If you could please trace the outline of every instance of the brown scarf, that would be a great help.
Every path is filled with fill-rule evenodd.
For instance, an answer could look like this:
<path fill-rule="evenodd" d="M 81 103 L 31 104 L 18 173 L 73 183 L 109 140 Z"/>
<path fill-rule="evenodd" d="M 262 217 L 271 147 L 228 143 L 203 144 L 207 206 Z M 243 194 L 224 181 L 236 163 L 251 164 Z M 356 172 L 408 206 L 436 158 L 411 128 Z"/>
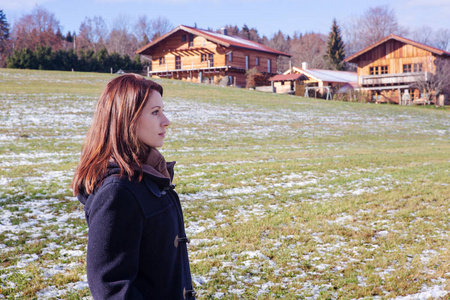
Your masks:
<path fill-rule="evenodd" d="M 153 174 L 154 174 L 155 176 L 154 171 L 150 170 L 153 169 L 159 173 L 160 174 L 155 174 L 157 175 L 171 179 L 169 173 L 167 169 L 167 164 L 164 157 L 163 156 L 156 148 L 151 147 L 150 150 L 149 154 L 145 163 L 143 166 L 143 170 L 148 173 Z"/>

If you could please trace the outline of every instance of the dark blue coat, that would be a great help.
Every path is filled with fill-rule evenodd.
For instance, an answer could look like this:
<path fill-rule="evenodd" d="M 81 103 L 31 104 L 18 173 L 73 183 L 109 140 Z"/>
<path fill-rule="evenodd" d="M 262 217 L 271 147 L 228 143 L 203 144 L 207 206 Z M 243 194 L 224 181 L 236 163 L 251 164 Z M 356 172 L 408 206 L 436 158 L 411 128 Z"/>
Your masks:
<path fill-rule="evenodd" d="M 87 276 L 90 289 L 94 299 L 131 299 L 135 300 L 144 299 L 159 299 L 164 300 L 177 299 L 194 299 L 195 294 L 193 290 L 186 243 L 186 239 L 183 217 L 179 199 L 169 179 L 158 177 L 145 173 L 141 183 L 136 179 L 129 181 L 127 177 L 118 178 L 119 169 L 113 165 L 108 168 L 108 175 L 92 195 L 79 195 L 78 199 L 85 205 L 85 214 L 89 228 L 87 254 Z M 168 172 L 173 176 L 171 164 Z"/>

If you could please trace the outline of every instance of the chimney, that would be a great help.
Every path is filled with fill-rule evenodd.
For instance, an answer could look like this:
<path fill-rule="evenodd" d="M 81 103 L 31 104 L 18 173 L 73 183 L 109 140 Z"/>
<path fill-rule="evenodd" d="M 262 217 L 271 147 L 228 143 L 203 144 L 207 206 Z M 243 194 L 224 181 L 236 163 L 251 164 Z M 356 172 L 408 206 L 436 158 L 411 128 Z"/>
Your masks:
<path fill-rule="evenodd" d="M 303 70 L 307 70 L 308 68 L 308 63 L 306 62 L 302 62 L 302 68 Z"/>
<path fill-rule="evenodd" d="M 224 27 L 223 26 L 220 30 L 221 34 L 223 35 L 227 35 L 227 29 Z"/>

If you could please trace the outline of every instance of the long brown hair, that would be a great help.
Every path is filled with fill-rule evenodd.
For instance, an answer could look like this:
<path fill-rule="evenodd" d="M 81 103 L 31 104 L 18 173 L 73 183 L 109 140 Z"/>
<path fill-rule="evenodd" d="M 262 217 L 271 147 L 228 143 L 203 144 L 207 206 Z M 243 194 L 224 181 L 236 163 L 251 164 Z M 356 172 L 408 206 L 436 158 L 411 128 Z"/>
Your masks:
<path fill-rule="evenodd" d="M 140 170 L 140 180 L 142 176 L 142 164 L 149 152 L 149 148 L 138 139 L 136 133 L 137 120 L 148 99 L 153 91 L 163 94 L 163 88 L 157 83 L 136 74 L 124 74 L 110 81 L 105 88 L 98 100 L 92 124 L 83 143 L 80 161 L 73 178 L 72 187 L 74 195 L 78 195 L 83 190 L 88 194 L 92 193 L 96 186 L 107 171 L 108 162 L 112 159 L 119 165 L 122 175 L 126 174 L 130 178 L 135 172 L 132 164 L 136 164 Z"/>

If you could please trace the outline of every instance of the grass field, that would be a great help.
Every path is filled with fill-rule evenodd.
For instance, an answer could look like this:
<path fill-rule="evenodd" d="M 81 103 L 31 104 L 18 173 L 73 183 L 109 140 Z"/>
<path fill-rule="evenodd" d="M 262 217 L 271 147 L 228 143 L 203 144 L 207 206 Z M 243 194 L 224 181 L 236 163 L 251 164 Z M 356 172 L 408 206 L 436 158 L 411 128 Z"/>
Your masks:
<path fill-rule="evenodd" d="M 184 211 L 187 232 L 191 240 L 189 251 L 194 284 L 200 299 L 450 299 L 450 109 L 444 108 L 347 103 L 312 99 L 158 79 L 163 86 L 166 114 L 172 122 L 162 151 L 168 160 L 177 160 L 175 181 Z M 106 83 L 114 75 L 85 73 L 26 71 L 0 69 L 0 299 L 90 299 L 85 273 L 85 256 L 87 232 L 82 205 L 73 197 L 69 184 L 79 157 L 80 147 L 90 123 L 97 97 Z"/>

